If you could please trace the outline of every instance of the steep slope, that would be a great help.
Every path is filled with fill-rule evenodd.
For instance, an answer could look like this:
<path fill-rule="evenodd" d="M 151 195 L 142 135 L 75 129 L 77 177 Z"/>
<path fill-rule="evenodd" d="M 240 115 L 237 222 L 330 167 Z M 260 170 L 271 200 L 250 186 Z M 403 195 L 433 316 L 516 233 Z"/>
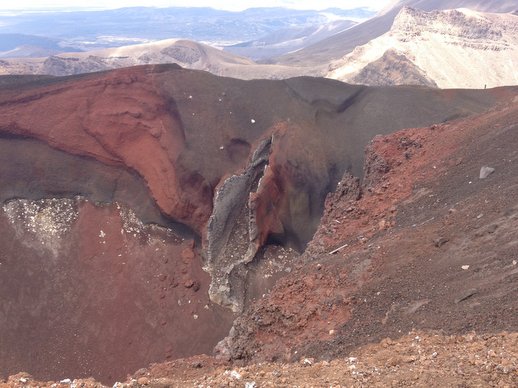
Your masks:
<path fill-rule="evenodd" d="M 395 18 L 401 9 L 406 6 L 425 11 L 465 8 L 486 12 L 503 13 L 513 12 L 518 8 L 515 0 L 492 0 L 488 1 L 472 0 L 403 0 L 395 3 L 377 16 L 350 29 L 294 53 L 277 58 L 274 63 L 298 66 L 316 66 L 325 64 L 337 59 L 353 51 L 355 47 L 363 45 L 389 31 Z"/>
<path fill-rule="evenodd" d="M 479 88 L 518 84 L 518 72 L 515 65 L 518 61 L 518 16 L 511 14 L 482 13 L 465 9 L 427 12 L 405 7 L 399 12 L 389 32 L 363 46 L 359 46 L 351 53 L 343 58 L 332 63 L 328 77 L 348 82 L 370 84 L 382 84 L 411 83 L 428 85 L 435 84 L 441 88 Z M 409 63 L 406 69 L 400 65 L 405 62 Z"/>
<path fill-rule="evenodd" d="M 312 69 L 301 69 L 275 65 L 270 66 L 257 64 L 250 60 L 203 44 L 186 40 L 170 39 L 161 41 L 81 53 L 66 53 L 45 58 L 31 59 L 7 59 L 0 62 L 0 74 L 41 74 L 61 76 L 87 73 L 139 65 L 176 63 L 184 68 L 211 71 L 213 74 L 243 79 L 266 78 L 287 78 L 298 75 L 311 74 Z"/>
<path fill-rule="evenodd" d="M 396 340 L 412 330 L 437 330 L 443 335 L 479 332 L 489 336 L 495 332 L 518 332 L 518 261 L 516 257 L 517 197 L 518 97 L 501 107 L 479 116 L 442 125 L 410 129 L 375 138 L 368 147 L 363 182 L 346 174 L 337 190 L 327 198 L 325 214 L 319 229 L 304 256 L 306 261 L 275 286 L 269 296 L 261 299 L 236 321 L 230 336 L 217 347 L 221 356 L 256 362 L 278 360 L 297 361 L 305 357 L 330 360 L 347 357 L 357 347 L 389 337 Z M 515 368 L 493 378 L 516 379 Z M 387 360 L 389 367 L 413 362 L 418 359 L 405 361 L 396 359 Z M 382 342 L 382 348 L 390 348 L 395 342 L 388 340 Z M 466 381 L 472 381 L 475 376 L 465 375 Z M 416 377 L 422 386 L 430 385 Z"/>
<path fill-rule="evenodd" d="M 445 91 L 413 87 L 375 88 L 348 85 L 330 79 L 298 78 L 281 81 L 244 81 L 217 77 L 208 73 L 164 65 L 139 67 L 71 77 L 0 77 L 0 203 L 0 296 L 0 373 L 4 376 L 24 369 L 43 379 L 91 375 L 111 383 L 140 366 L 170 358 L 206 353 L 227 333 L 235 315 L 267 291 L 280 278 L 289 272 L 318 226 L 327 193 L 334 188 L 345 171 L 361 174 L 364 147 L 374 135 L 409 127 L 428 125 L 480 112 L 517 95 L 516 87 L 481 91 Z"/>

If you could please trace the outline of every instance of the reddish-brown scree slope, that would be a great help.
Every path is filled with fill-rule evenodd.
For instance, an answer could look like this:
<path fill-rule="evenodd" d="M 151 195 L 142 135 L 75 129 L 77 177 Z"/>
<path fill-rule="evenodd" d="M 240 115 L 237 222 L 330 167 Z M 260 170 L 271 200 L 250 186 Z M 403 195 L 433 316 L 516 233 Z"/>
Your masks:
<path fill-rule="evenodd" d="M 475 91 L 444 91 L 421 88 L 366 88 L 323 79 L 299 78 L 282 81 L 240 81 L 170 66 L 148 66 L 66 78 L 0 77 L 0 256 L 0 375 L 26 370 L 43 379 L 90 375 L 109 383 L 149 363 L 208 352 L 227 334 L 234 316 L 267 291 L 278 278 L 290 271 L 297 254 L 288 247 L 303 249 L 318 227 L 326 196 L 348 170 L 359 177 L 363 163 L 363 148 L 377 134 L 391 133 L 401 128 L 425 126 L 481 112 L 518 94 L 516 88 Z M 355 314 L 346 309 L 332 312 L 336 322 L 345 322 Z M 320 289 L 332 295 L 342 280 L 333 279 Z M 285 246 L 259 249 L 264 243 L 274 241 Z M 235 346 L 231 354 L 249 357 L 249 350 L 237 351 Z M 308 328 L 320 328 L 309 313 Z M 348 289 L 342 289 L 336 295 L 348 299 Z M 313 306 L 301 300 L 293 309 Z M 346 237 L 345 232 L 336 231 L 336 237 Z M 283 267 L 275 260 L 287 260 Z M 238 338 L 243 333 L 236 324 Z"/>
<path fill-rule="evenodd" d="M 466 333 L 474 330 L 480 333 L 518 332 L 518 256 L 516 232 L 518 225 L 518 152 L 518 97 L 501 107 L 471 118 L 424 128 L 402 130 L 388 136 L 378 136 L 368 145 L 363 183 L 346 174 L 334 193 L 328 196 L 322 221 L 297 270 L 277 283 L 269 296 L 258 301 L 234 323 L 233 334 L 217 347 L 222 356 L 245 361 L 299 360 L 302 356 L 332 359 L 348 355 L 356 347 L 388 337 L 396 339 L 413 330 L 438 330 L 446 334 Z M 500 376 L 504 381 L 517 380 L 516 369 L 510 369 Z M 481 170 L 491 172 L 488 176 L 481 175 Z M 466 375 L 466 382 L 474 378 Z"/>

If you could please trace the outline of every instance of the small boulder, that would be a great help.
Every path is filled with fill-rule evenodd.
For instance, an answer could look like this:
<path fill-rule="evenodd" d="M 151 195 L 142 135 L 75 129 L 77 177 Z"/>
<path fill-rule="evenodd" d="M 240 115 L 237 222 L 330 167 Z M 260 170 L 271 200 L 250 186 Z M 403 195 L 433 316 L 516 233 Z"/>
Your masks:
<path fill-rule="evenodd" d="M 433 241 L 435 246 L 435 247 L 439 248 L 445 244 L 449 241 L 449 239 L 444 237 L 439 237 L 441 238 L 438 238 Z"/>
<path fill-rule="evenodd" d="M 485 179 L 494 172 L 495 172 L 495 169 L 491 167 L 485 166 L 483 166 L 480 171 L 479 179 Z"/>

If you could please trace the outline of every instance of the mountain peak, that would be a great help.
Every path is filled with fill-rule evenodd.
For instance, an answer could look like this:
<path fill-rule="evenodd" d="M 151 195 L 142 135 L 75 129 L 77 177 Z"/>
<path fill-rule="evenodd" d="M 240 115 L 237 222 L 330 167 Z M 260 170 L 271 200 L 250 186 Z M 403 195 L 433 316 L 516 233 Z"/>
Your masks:
<path fill-rule="evenodd" d="M 371 84 L 375 80 L 385 79 L 387 84 L 393 84 L 393 79 L 387 79 L 387 75 L 375 74 L 372 64 L 378 61 L 377 69 L 386 71 L 401 66 L 401 59 L 405 57 L 406 69 L 412 69 L 412 75 L 408 74 L 408 83 L 424 79 L 427 85 L 433 83 L 442 88 L 482 88 L 486 85 L 491 87 L 518 83 L 518 77 L 512 63 L 518 62 L 518 17 L 512 14 L 479 12 L 468 9 L 434 10 L 429 12 L 406 6 L 399 11 L 389 32 L 356 49 L 331 65 L 328 77 L 350 82 L 354 82 L 367 66 L 371 67 L 367 73 L 372 75 L 373 81 L 360 76 L 363 83 Z M 389 49 L 399 55 L 384 55 Z"/>

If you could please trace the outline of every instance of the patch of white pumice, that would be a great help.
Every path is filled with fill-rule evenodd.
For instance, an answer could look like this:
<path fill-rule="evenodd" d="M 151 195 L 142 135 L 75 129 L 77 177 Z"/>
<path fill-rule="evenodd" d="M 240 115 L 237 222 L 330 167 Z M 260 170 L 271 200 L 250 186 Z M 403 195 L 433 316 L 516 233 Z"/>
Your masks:
<path fill-rule="evenodd" d="M 58 198 L 36 200 L 18 199 L 7 201 L 3 206 L 3 210 L 14 229 L 19 237 L 23 236 L 22 241 L 30 242 L 26 237 L 27 233 L 33 236 L 32 240 L 42 246 L 57 254 L 63 238 L 70 231 L 71 227 L 78 217 L 77 199 Z"/>
<path fill-rule="evenodd" d="M 79 209 L 82 202 L 89 202 L 85 198 L 78 196 L 74 198 L 54 198 L 34 200 L 22 199 L 9 200 L 3 204 L 2 209 L 15 232 L 17 238 L 25 245 L 34 249 L 49 251 L 56 259 L 61 254 L 68 235 L 79 216 Z M 132 209 L 122 204 L 115 202 L 114 204 L 118 210 L 122 223 L 120 234 L 135 238 L 145 238 L 146 243 L 158 250 L 162 249 L 167 239 L 174 235 L 171 229 L 154 224 L 144 224 Z M 98 229 L 98 237 L 102 243 L 106 244 L 108 234 L 105 229 Z M 179 242 L 184 241 L 180 237 Z"/>
<path fill-rule="evenodd" d="M 121 234 L 125 233 L 136 237 L 143 232 L 144 232 L 145 226 L 142 221 L 141 221 L 133 210 L 125 206 L 123 206 L 118 203 L 116 205 L 120 215 L 122 222 L 122 227 Z"/>

